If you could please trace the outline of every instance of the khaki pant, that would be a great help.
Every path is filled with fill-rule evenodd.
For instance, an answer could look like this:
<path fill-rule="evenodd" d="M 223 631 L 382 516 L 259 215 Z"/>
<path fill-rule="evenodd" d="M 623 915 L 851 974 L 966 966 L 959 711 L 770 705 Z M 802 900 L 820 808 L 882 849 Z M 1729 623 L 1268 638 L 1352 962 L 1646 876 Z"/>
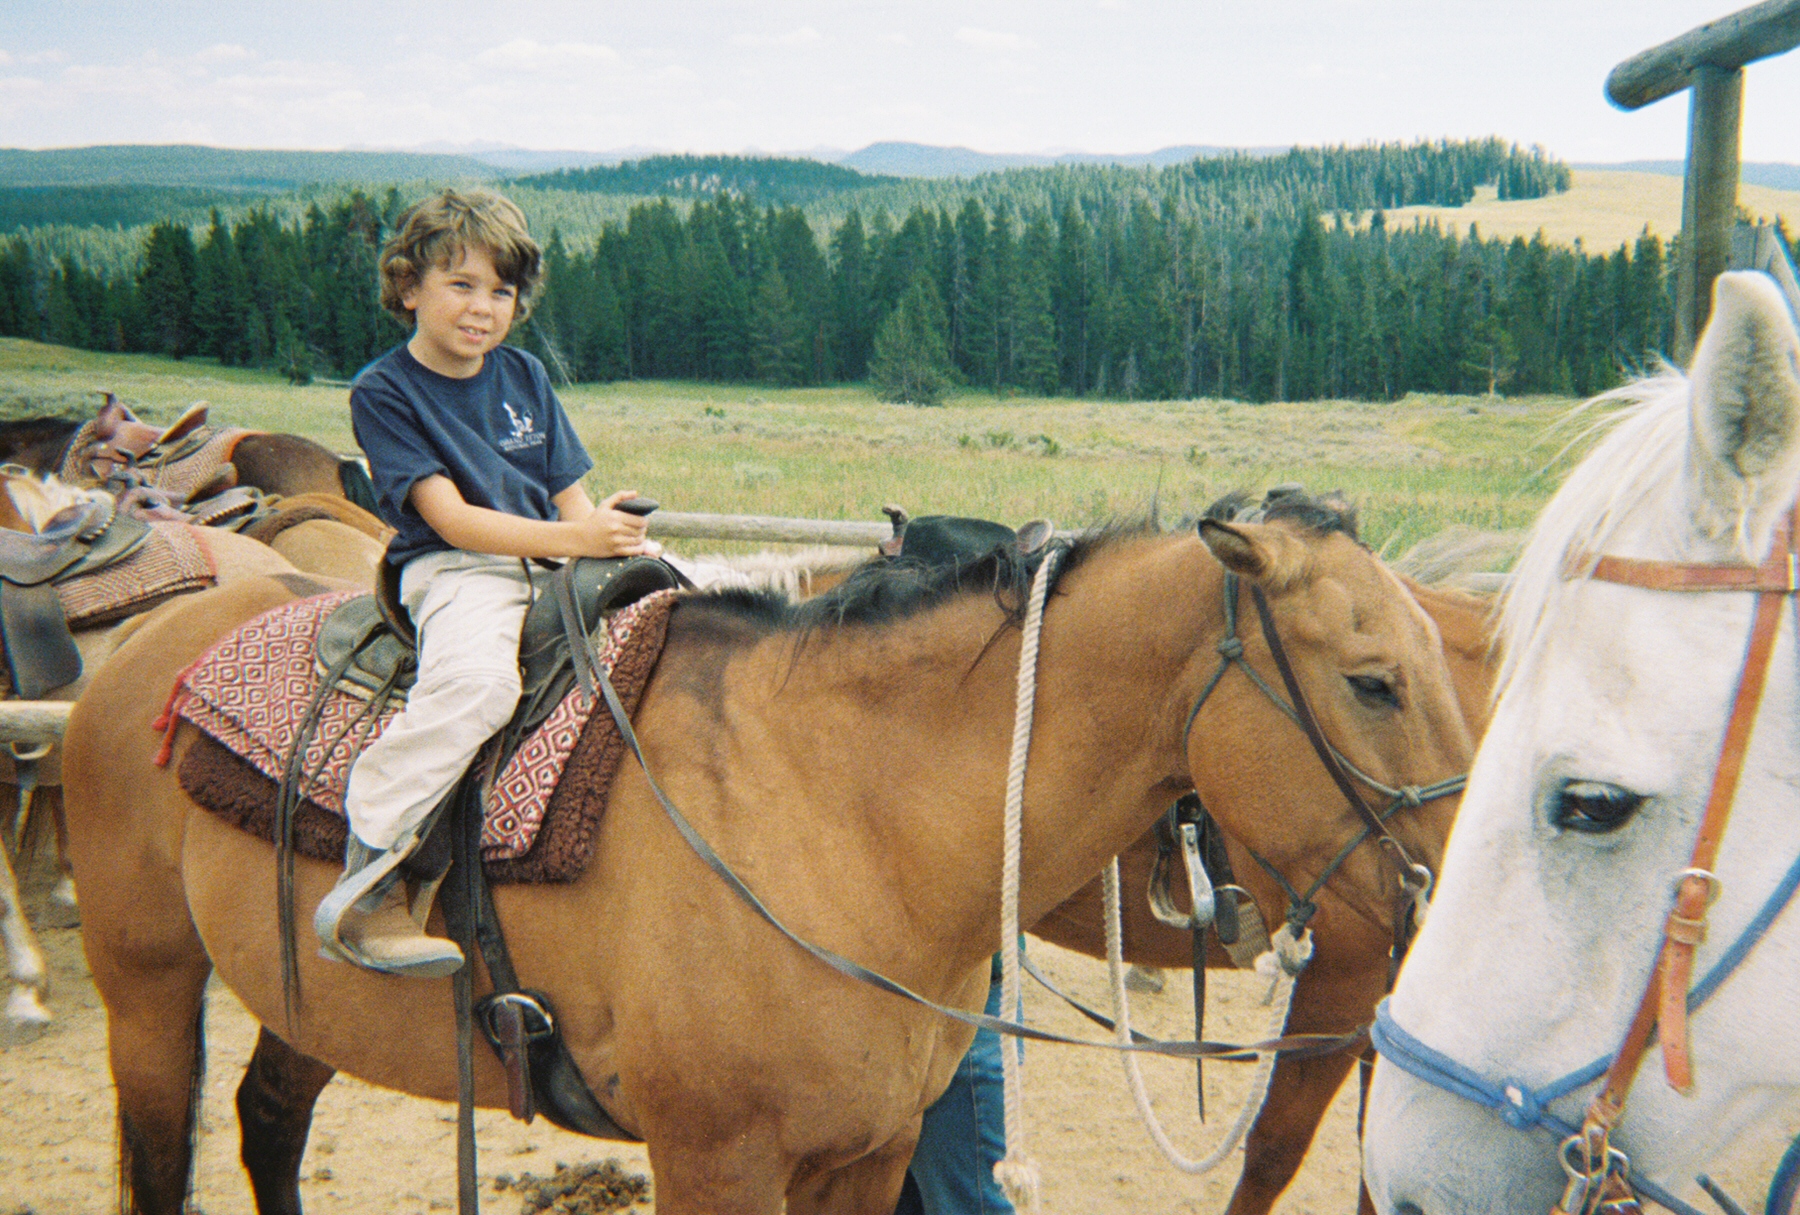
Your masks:
<path fill-rule="evenodd" d="M 401 598 L 416 625 L 420 640 L 418 679 L 402 712 L 353 765 L 346 794 L 346 809 L 352 832 L 370 847 L 386 851 L 399 835 L 422 820 L 454 786 L 484 743 L 511 719 L 522 692 L 518 655 L 523 619 L 531 599 L 530 585 L 520 559 L 452 551 L 422 555 L 407 563 L 401 574 Z"/>

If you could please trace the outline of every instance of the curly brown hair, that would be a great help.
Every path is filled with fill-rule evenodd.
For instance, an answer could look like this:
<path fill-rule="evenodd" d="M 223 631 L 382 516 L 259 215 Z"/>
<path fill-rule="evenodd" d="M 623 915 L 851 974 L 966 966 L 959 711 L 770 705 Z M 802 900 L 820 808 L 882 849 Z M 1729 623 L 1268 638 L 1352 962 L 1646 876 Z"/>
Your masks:
<path fill-rule="evenodd" d="M 515 323 L 529 316 L 531 296 L 542 278 L 542 252 L 529 234 L 525 217 L 517 205 L 495 191 L 483 188 L 447 188 L 404 211 L 379 260 L 382 307 L 406 325 L 414 323 L 413 312 L 403 304 L 403 297 L 418 286 L 429 266 L 449 269 L 460 261 L 471 247 L 487 251 L 501 279 L 517 289 Z"/>

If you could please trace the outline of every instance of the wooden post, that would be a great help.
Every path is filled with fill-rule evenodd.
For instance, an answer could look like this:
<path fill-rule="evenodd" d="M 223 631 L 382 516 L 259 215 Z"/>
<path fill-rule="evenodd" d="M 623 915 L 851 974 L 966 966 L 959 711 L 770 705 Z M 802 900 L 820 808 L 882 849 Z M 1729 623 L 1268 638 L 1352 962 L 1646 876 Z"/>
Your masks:
<path fill-rule="evenodd" d="M 1739 177 L 1740 122 L 1743 68 L 1723 68 L 1701 63 L 1693 71 L 1690 105 L 1689 139 L 1684 186 L 1681 236 L 1678 250 L 1676 325 L 1673 356 L 1678 365 L 1687 365 L 1710 314 L 1713 281 L 1729 265 Z"/>
<path fill-rule="evenodd" d="M 1769 0 L 1699 27 L 1621 63 L 1607 76 L 1606 93 L 1620 109 L 1633 110 L 1690 87 L 1692 91 L 1682 224 L 1678 248 L 1676 331 L 1673 358 L 1685 366 L 1710 313 L 1712 282 L 1729 264 L 1739 171 L 1739 128 L 1742 98 L 1742 67 L 1757 60 L 1786 52 L 1800 44 L 1800 0 Z"/>

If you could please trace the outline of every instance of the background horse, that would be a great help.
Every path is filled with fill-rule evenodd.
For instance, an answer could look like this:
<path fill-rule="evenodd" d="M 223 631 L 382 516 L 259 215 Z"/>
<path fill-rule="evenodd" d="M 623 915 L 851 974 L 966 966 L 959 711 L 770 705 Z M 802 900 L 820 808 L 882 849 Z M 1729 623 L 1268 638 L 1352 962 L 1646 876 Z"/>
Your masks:
<path fill-rule="evenodd" d="M 1690 859 L 1745 654 L 1753 595 L 1644 589 L 1587 576 L 1600 555 L 1666 561 L 1759 565 L 1800 484 L 1800 343 L 1781 292 L 1760 274 L 1725 274 L 1716 281 L 1714 311 L 1688 378 L 1672 371 L 1615 394 L 1638 402 L 1569 477 L 1536 524 L 1504 604 L 1501 690 L 1449 845 L 1438 896 L 1391 999 L 1392 1024 L 1495 1089 L 1514 1122 L 1529 1123 L 1539 1104 L 1567 1124 L 1580 1124 L 1591 1082 L 1553 1100 L 1541 1090 L 1618 1050 L 1661 946 L 1675 881 Z M 1680 1094 L 1648 1063 L 1612 1140 L 1630 1159 L 1630 1174 L 1671 1188 L 1800 1091 L 1800 917 L 1789 909 L 1691 1020 L 1694 1089 Z M 1554 1134 L 1516 1129 L 1496 1112 L 1418 1079 L 1384 1056 L 1374 1085 L 1365 1141 L 1370 1186 L 1383 1212 L 1547 1212 L 1566 1182 Z M 1715 870 L 1723 886 L 1693 973 L 1705 975 L 1776 890 L 1800 853 L 1797 649 L 1793 629 L 1783 625 Z"/>
<path fill-rule="evenodd" d="M 0 847 L 0 943 L 4 943 L 10 991 L 0 1017 L 0 1033 L 9 1038 L 29 1037 L 42 1031 L 53 1018 L 45 1000 L 47 976 L 42 953 L 19 898 L 17 882 L 5 851 Z M 220 529 L 196 529 L 194 533 L 210 558 L 218 586 L 246 578 L 297 574 L 295 567 L 266 544 Z M 0 474 L 0 527 L 31 531 L 29 516 L 42 516 L 72 502 L 74 491 L 51 478 L 43 480 L 19 474 Z M 79 696 L 98 669 L 145 619 L 141 614 L 113 624 L 79 631 L 74 635 L 82 660 L 82 677 L 47 693 L 45 699 L 71 702 Z M 35 762 L 36 800 L 29 823 L 18 823 L 18 847 L 22 862 L 28 863 L 35 843 L 44 833 L 40 824 L 60 817 L 61 749 L 55 746 Z M 0 786 L 10 791 L 17 781 L 11 754 L 0 748 Z M 71 908 L 74 902 L 74 884 L 66 871 L 55 898 Z M 0 811 L 8 828 L 16 824 L 12 797 L 0 797 Z"/>
<path fill-rule="evenodd" d="M 1359 827 L 1344 820 L 1342 797 L 1304 743 L 1300 730 L 1269 705 L 1254 714 L 1202 714 L 1197 723 L 1209 759 L 1194 775 L 1202 801 L 1225 832 L 1234 878 L 1253 895 L 1267 924 L 1279 924 L 1287 911 L 1287 894 L 1251 854 L 1270 860 L 1297 887 L 1311 884 Z M 1290 1033 L 1340 1033 L 1369 1022 L 1389 980 L 1392 877 L 1347 899 L 1338 890 L 1352 879 L 1340 875 L 1329 880 L 1316 897 L 1313 959 L 1296 982 L 1288 1023 Z M 1258 1215 L 1269 1210 L 1298 1171 L 1326 1110 L 1356 1060 L 1354 1050 L 1311 1058 L 1284 1057 L 1277 1062 L 1262 1111 L 1245 1138 L 1243 1169 L 1226 1215 Z M 1408 589 L 1437 624 L 1457 698 L 1472 734 L 1478 737 L 1487 714 L 1494 662 L 1488 625 L 1491 602 L 1485 597 L 1406 582 Z M 1127 962 L 1183 970 L 1192 966 L 1191 934 L 1158 921 L 1143 896 L 1159 849 L 1154 831 L 1139 838 L 1120 856 L 1123 954 Z M 1096 878 L 1030 929 L 1034 935 L 1096 958 L 1106 957 L 1101 882 Z M 1455 797 L 1400 812 L 1429 843 L 1427 855 L 1435 861 L 1449 828 Z M 1261 737 L 1292 748 L 1282 780 L 1272 781 L 1239 759 Z M 1251 629 L 1245 657 L 1275 683 L 1274 670 Z M 1231 968 L 1232 962 L 1213 933 L 1208 933 L 1208 967 Z M 1178 908 L 1189 909 L 1182 881 L 1173 882 Z"/>
<path fill-rule="evenodd" d="M 878 568 L 823 610 L 747 593 L 684 597 L 671 618 L 670 640 L 635 716 L 651 768 L 710 843 L 796 931 L 944 1002 L 979 1008 L 999 935 L 1000 822 L 1012 720 L 1023 570 L 1002 553 L 934 580 Z M 636 770 L 623 770 L 610 797 L 592 864 L 573 884 L 496 890 L 521 979 L 552 994 L 573 1055 L 611 1116 L 647 1141 L 661 1212 L 891 1211 L 926 1108 L 968 1046 L 973 1031 L 828 970 L 761 923 L 685 846 Z M 1188 788 L 1203 743 L 1183 726 L 1218 656 L 1223 562 L 1265 591 L 1325 730 L 1358 766 L 1391 784 L 1424 783 L 1462 772 L 1470 747 L 1431 623 L 1385 568 L 1350 538 L 1289 523 L 1204 526 L 1208 548 L 1193 537 L 1107 536 L 1074 547 L 1045 614 L 1023 844 L 1021 922 L 1033 922 L 1075 890 Z M 147 727 L 178 672 L 227 628 L 289 597 L 266 580 L 207 593 L 138 631 L 75 706 L 66 741 L 71 847 L 84 881 L 83 942 L 107 1015 L 130 1205 L 148 1212 L 178 1212 L 188 1185 L 202 990 L 214 967 L 257 1017 L 316 1065 L 312 1081 L 340 1066 L 372 1082 L 442 1099 L 456 1091 L 449 988 L 333 966 L 300 949 L 302 1008 L 286 1024 L 277 947 L 273 849 L 192 806 L 170 768 L 151 766 L 158 739 Z M 263 1210 L 289 1209 L 297 1156 L 254 1141 L 244 1149 Z M 270 1115 L 251 1091 L 248 1131 L 304 1132 L 312 1095 L 287 1093 Z M 331 866 L 301 862 L 297 880 L 301 921 L 336 877 Z M 506 1100 L 500 1067 L 484 1053 L 477 1061 L 478 1100 L 492 1106 Z M 1236 685 L 1217 694 L 1244 707 L 1259 692 Z"/>

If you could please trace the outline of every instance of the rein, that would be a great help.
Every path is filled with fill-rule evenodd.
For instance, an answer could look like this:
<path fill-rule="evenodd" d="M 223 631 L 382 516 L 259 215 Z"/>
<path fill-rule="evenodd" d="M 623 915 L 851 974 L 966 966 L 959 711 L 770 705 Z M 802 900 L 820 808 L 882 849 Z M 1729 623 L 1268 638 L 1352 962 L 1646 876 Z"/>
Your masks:
<path fill-rule="evenodd" d="M 1263 1053 L 1312 1052 L 1324 1042 L 1339 1042 L 1338 1036 L 1313 1034 L 1290 1035 L 1249 1044 L 1166 1041 L 1134 1035 L 1130 1042 L 1105 1042 L 1066 1036 L 1003 1018 L 940 1004 L 916 993 L 897 981 L 798 935 L 776 916 L 716 852 L 668 796 L 651 773 L 629 717 L 607 677 L 592 664 L 577 664 L 577 676 L 585 694 L 603 699 L 626 746 L 638 764 L 653 795 L 690 849 L 748 909 L 796 946 L 838 972 L 965 1025 L 1027 1040 L 1189 1059 L 1216 1058 L 1246 1058 Z M 583 633 L 581 643 L 591 645 Z"/>
<path fill-rule="evenodd" d="M 1694 956 L 1706 936 L 1706 916 L 1722 885 L 1711 869 L 1730 816 L 1778 634 L 1784 601 L 1793 599 L 1800 628 L 1800 502 L 1776 531 L 1769 556 L 1758 566 L 1668 562 L 1646 559 L 1572 554 L 1563 575 L 1658 591 L 1695 592 L 1731 591 L 1757 594 L 1746 653 L 1690 863 L 1675 876 L 1674 905 L 1665 923 L 1658 958 L 1618 1051 L 1536 1091 L 1515 1082 L 1496 1086 L 1404 1031 L 1382 1002 L 1373 1034 L 1376 1047 L 1398 1067 L 1451 1093 L 1498 1110 L 1509 1126 L 1543 1126 L 1563 1137 L 1558 1156 L 1569 1180 L 1551 1215 L 1634 1215 L 1641 1210 L 1634 1190 L 1681 1215 L 1694 1215 L 1692 1208 L 1643 1179 L 1628 1179 L 1629 1161 L 1609 1140 L 1623 1113 L 1636 1074 L 1654 1039 L 1661 1038 L 1666 1082 L 1685 1095 L 1694 1083 L 1688 1051 L 1688 1019 L 1738 967 L 1800 887 L 1800 859 L 1796 860 L 1770 897 L 1700 983 L 1689 990 Z M 1604 1083 L 1588 1104 L 1579 1129 L 1544 1112 L 1543 1106 L 1603 1077 Z"/>

